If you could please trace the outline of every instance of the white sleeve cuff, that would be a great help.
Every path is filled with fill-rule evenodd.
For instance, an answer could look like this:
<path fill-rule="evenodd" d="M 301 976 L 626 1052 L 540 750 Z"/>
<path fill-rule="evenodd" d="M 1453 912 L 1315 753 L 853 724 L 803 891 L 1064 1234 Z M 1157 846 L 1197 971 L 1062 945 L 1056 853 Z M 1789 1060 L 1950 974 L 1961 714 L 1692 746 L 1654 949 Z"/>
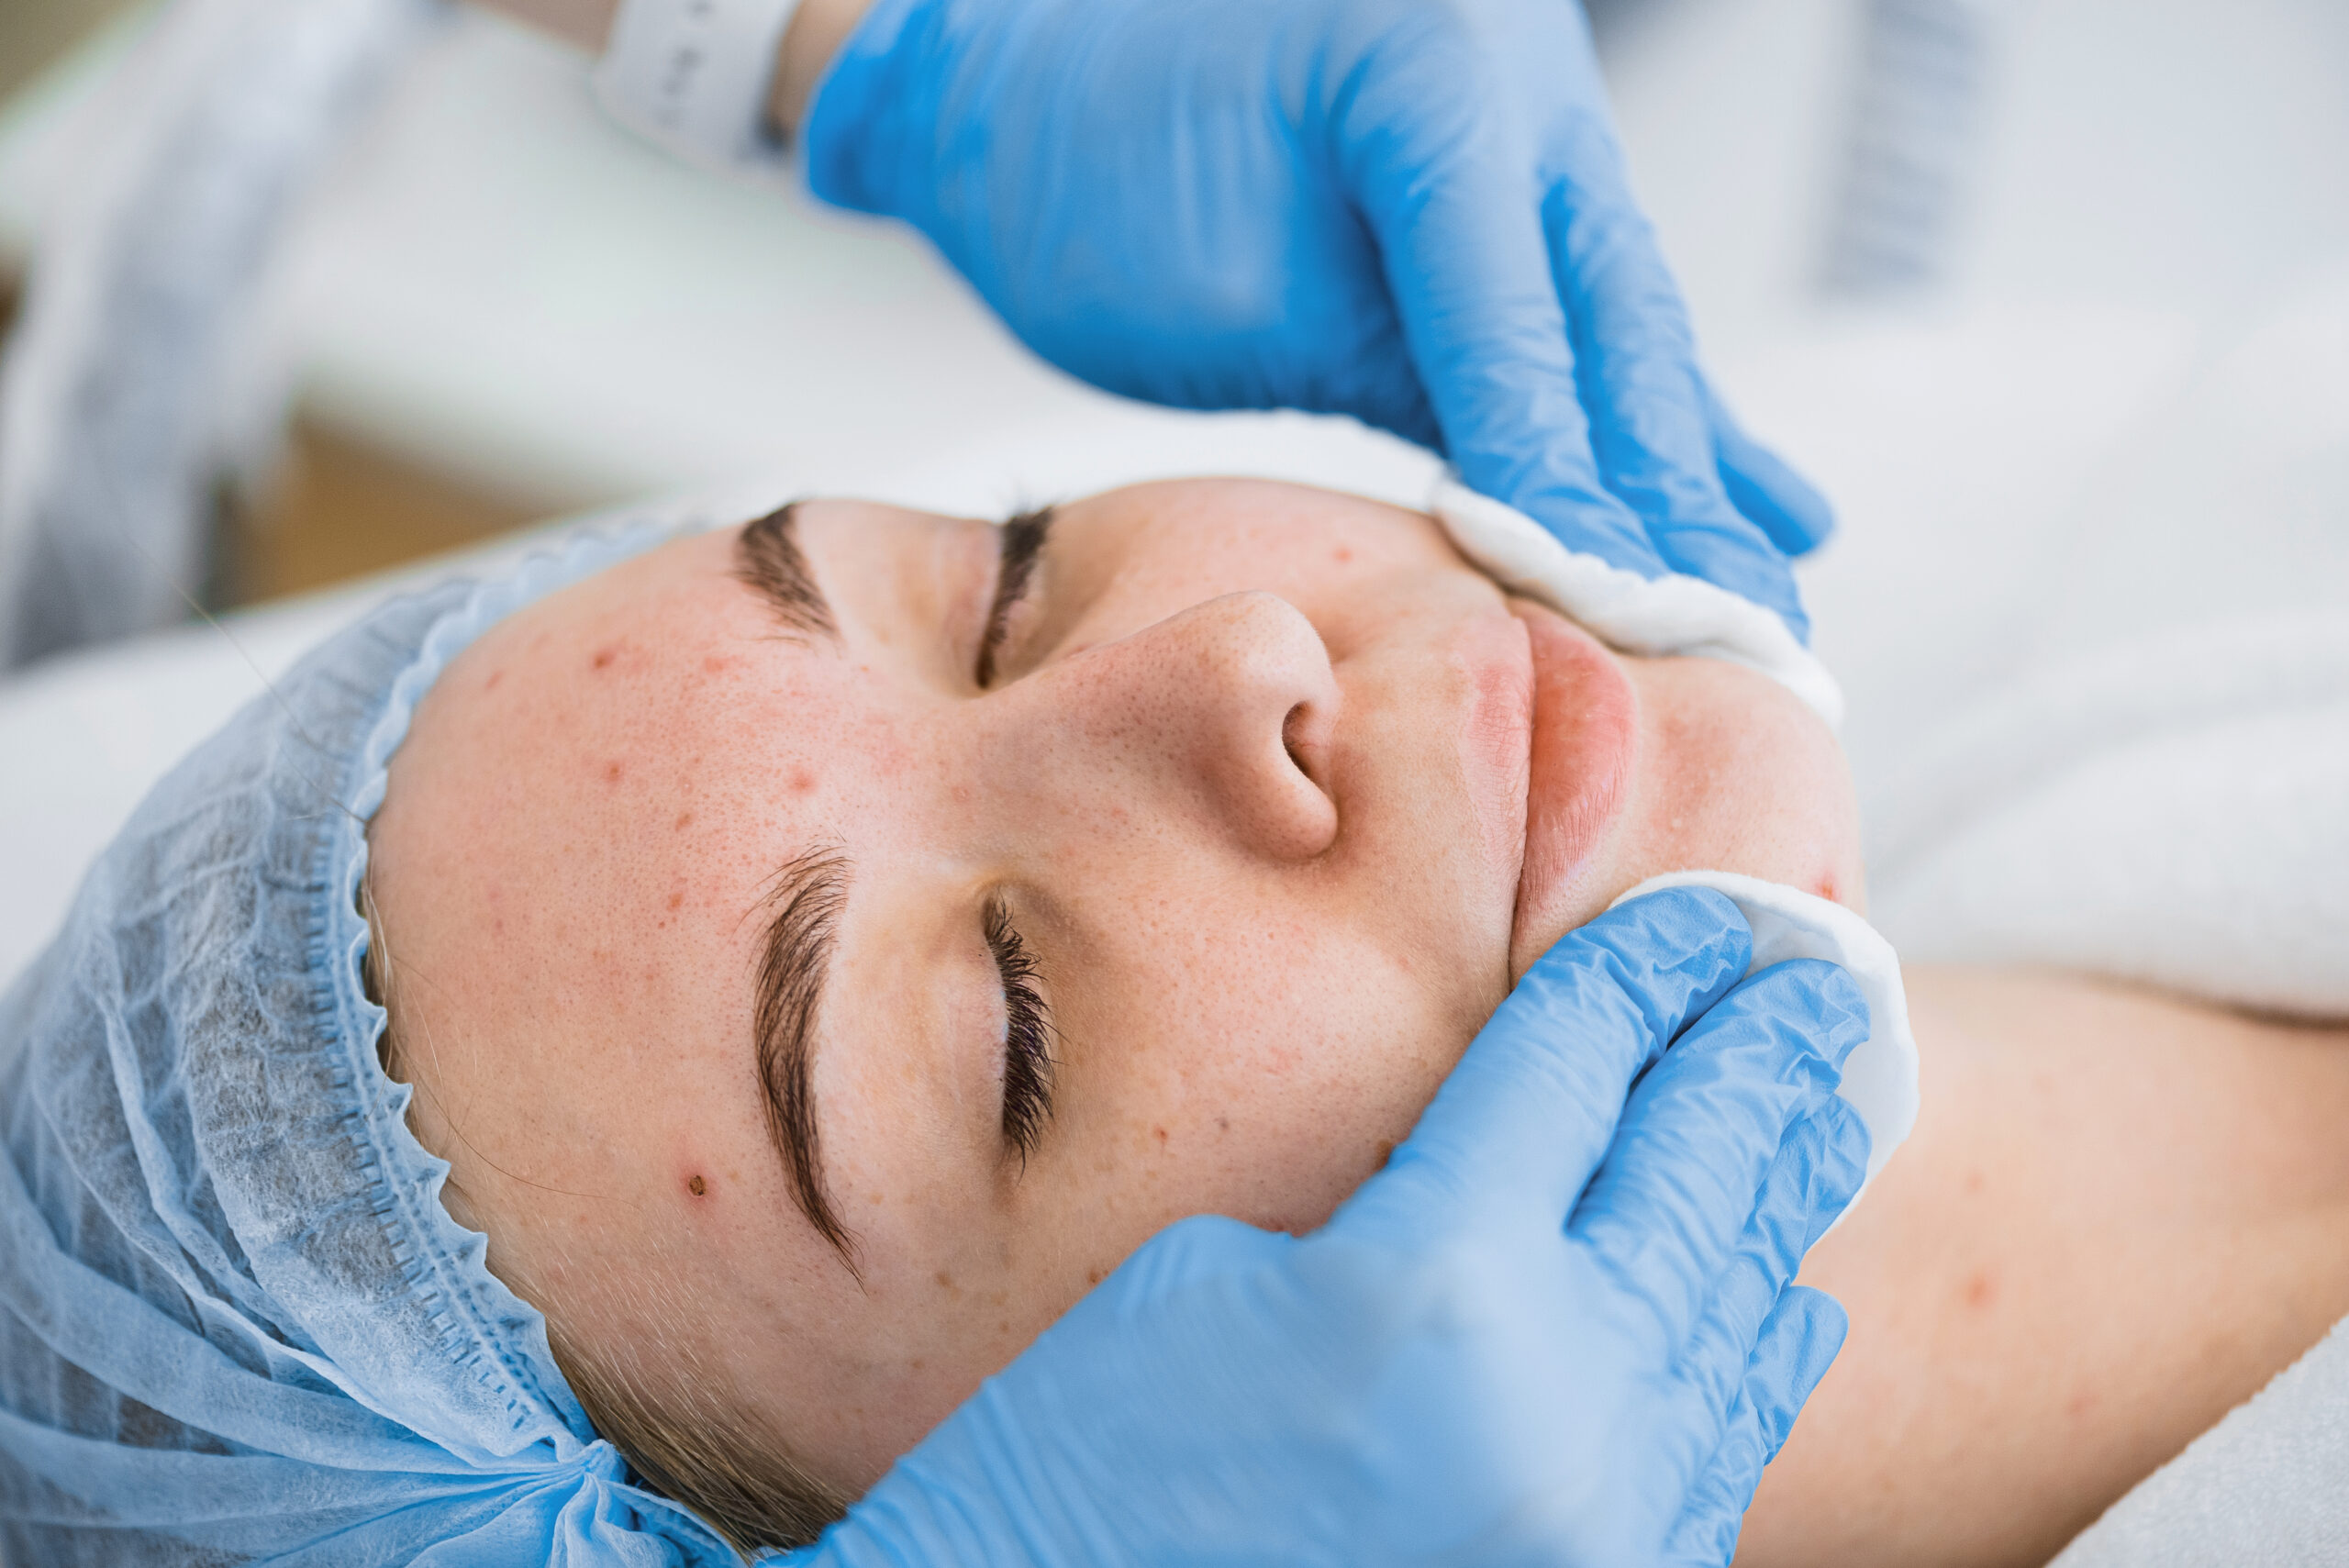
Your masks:
<path fill-rule="evenodd" d="M 787 147 L 768 129 L 767 115 L 783 36 L 801 0 L 622 0 L 601 61 L 593 75 L 593 91 L 603 108 L 620 123 L 688 162 L 722 172 L 776 179 L 790 167 Z"/>

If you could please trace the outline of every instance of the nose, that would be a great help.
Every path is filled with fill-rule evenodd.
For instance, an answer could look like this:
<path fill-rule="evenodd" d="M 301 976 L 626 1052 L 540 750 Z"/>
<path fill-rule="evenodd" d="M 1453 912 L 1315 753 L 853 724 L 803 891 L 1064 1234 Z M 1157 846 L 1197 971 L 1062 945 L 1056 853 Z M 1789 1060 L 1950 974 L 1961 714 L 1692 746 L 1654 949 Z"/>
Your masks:
<path fill-rule="evenodd" d="M 1028 732 L 1050 747 L 1047 771 L 1063 787 L 1099 793 L 1131 814 L 1187 817 L 1250 853 L 1287 861 L 1311 860 L 1335 842 L 1339 814 L 1330 788 L 1330 744 L 1341 696 L 1326 647 L 1304 614 L 1273 594 L 1248 591 L 1204 602 L 1123 639 L 1079 652 L 1032 686 L 1042 724 Z"/>

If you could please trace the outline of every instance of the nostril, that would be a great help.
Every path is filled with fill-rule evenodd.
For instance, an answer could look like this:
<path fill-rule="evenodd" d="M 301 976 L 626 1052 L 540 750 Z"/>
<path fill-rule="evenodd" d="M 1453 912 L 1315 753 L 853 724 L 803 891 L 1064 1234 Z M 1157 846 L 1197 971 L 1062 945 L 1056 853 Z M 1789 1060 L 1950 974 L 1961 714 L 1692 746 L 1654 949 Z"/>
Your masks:
<path fill-rule="evenodd" d="M 1285 717 L 1282 734 L 1284 748 L 1291 762 L 1318 788 L 1324 786 L 1322 746 L 1310 705 L 1300 702 L 1290 708 Z"/>

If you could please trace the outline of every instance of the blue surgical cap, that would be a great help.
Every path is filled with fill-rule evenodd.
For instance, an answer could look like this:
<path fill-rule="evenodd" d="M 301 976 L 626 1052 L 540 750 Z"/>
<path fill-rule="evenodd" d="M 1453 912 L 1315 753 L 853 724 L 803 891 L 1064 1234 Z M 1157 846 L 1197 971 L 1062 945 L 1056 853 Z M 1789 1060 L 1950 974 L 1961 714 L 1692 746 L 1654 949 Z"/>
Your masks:
<path fill-rule="evenodd" d="M 551 1358 L 542 1317 L 487 1272 L 484 1238 L 455 1224 L 438 1198 L 449 1167 L 419 1147 L 403 1119 L 412 1091 L 387 1079 L 376 1055 L 384 1017 L 364 987 L 363 832 L 416 704 L 451 658 L 485 627 L 531 599 L 658 540 L 655 529 L 575 540 L 495 584 L 459 584 L 391 603 L 317 650 L 158 784 L 86 878 L 61 933 L 0 1005 L 0 1560 L 12 1563 L 734 1564 L 738 1556 L 697 1519 L 634 1483 L 621 1454 L 597 1434 Z"/>

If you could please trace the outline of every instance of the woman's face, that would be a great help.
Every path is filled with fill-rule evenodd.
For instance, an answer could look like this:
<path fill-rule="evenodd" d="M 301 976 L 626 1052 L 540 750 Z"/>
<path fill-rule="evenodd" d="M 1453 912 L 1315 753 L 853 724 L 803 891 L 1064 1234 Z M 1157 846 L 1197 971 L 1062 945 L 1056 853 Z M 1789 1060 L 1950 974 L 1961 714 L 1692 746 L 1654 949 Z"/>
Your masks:
<path fill-rule="evenodd" d="M 818 1474 L 854 1493 L 1156 1229 L 1197 1212 L 1306 1230 L 1379 1166 L 1516 976 L 1556 938 L 1651 873 L 1696 866 L 1743 871 L 1852 900 L 1859 878 L 1848 784 L 1832 737 L 1776 684 L 1720 662 L 1625 660 L 1466 568 L 1429 518 L 1350 497 L 1260 482 L 1143 485 L 1061 506 L 1040 533 L 838 500 L 800 505 L 789 523 L 677 540 L 499 624 L 451 666 L 419 710 L 372 831 L 373 879 L 421 1134 L 454 1162 L 451 1208 L 491 1235 L 491 1262 L 568 1332 L 662 1346 L 753 1407 Z"/>

